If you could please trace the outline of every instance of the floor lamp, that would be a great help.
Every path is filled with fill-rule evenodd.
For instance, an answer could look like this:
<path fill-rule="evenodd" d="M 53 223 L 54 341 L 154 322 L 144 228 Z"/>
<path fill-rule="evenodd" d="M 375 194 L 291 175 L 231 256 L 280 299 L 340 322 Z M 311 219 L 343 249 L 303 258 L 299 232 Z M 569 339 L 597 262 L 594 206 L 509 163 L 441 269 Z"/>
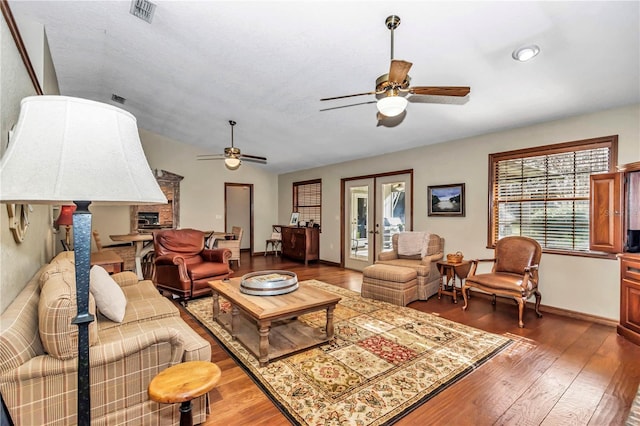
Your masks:
<path fill-rule="evenodd" d="M 155 179 L 144 154 L 140 141 L 135 116 L 114 106 L 83 99 L 59 96 L 34 96 L 22 99 L 19 117 L 7 150 L 0 164 L 0 202 L 27 204 L 63 204 L 73 202 L 77 207 L 73 215 L 77 305 L 77 315 L 72 322 L 78 325 L 78 401 L 77 425 L 90 425 L 90 409 L 89 324 L 95 319 L 88 310 L 91 239 L 91 214 L 88 208 L 92 202 L 103 204 L 161 204 L 167 201 Z M 30 238 L 45 238 L 41 235 Z"/>

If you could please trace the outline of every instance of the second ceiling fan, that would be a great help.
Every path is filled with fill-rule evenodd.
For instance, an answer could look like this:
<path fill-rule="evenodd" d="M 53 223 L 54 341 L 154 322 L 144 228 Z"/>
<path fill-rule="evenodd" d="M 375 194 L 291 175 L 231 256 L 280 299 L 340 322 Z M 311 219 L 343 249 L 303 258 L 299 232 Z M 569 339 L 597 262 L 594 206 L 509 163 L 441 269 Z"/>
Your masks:
<path fill-rule="evenodd" d="M 386 18 L 385 24 L 391 32 L 391 62 L 389 72 L 379 77 L 376 81 L 374 91 L 342 96 L 324 98 L 320 101 L 325 101 L 367 95 L 383 96 L 377 102 L 377 106 L 380 113 L 385 117 L 394 117 L 404 112 L 408 101 L 402 94 L 442 96 L 463 97 L 470 93 L 470 87 L 466 86 L 410 86 L 410 77 L 408 73 L 413 63 L 407 61 L 394 59 L 394 30 L 400 25 L 400 18 L 394 14 Z"/>
<path fill-rule="evenodd" d="M 229 124 L 231 125 L 231 147 L 226 147 L 224 150 L 224 154 L 207 154 L 197 155 L 197 160 L 214 160 L 223 159 L 227 168 L 231 170 L 235 170 L 239 168 L 242 160 L 252 162 L 263 164 L 267 164 L 267 158 L 265 157 L 243 154 L 240 149 L 234 146 L 234 135 L 233 131 L 234 127 L 237 123 L 233 120 L 229 120 Z"/>

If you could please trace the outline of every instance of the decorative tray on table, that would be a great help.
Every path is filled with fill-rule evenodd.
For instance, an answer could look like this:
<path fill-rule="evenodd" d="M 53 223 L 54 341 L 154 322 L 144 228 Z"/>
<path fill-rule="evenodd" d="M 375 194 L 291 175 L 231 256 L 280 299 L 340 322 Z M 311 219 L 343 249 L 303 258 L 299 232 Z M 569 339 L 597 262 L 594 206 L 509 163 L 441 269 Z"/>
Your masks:
<path fill-rule="evenodd" d="M 266 296 L 280 295 L 295 291 L 298 287 L 298 282 L 297 275 L 293 272 L 278 270 L 268 270 L 249 273 L 244 275 L 241 280 L 240 288 L 240 292 L 251 295 Z"/>

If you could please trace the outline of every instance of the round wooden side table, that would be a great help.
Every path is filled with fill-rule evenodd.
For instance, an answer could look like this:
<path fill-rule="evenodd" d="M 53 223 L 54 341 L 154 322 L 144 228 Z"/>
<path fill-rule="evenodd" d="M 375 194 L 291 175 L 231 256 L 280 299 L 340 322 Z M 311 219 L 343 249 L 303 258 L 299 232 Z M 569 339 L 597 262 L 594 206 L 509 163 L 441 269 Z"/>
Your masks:
<path fill-rule="evenodd" d="M 190 361 L 175 365 L 164 370 L 154 377 L 150 383 L 148 389 L 148 394 L 151 400 L 160 403 L 181 403 L 180 410 L 180 426 L 193 426 L 193 420 L 191 408 L 191 401 L 196 398 L 212 390 L 219 381 L 221 374 L 220 368 L 214 363 L 203 361 Z"/>

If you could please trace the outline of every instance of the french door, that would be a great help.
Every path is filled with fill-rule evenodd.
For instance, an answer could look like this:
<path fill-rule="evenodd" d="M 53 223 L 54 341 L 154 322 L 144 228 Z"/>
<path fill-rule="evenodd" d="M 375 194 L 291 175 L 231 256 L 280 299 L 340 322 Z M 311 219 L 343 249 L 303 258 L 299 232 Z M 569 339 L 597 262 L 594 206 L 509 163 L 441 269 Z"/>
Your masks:
<path fill-rule="evenodd" d="M 382 175 L 358 179 L 344 179 L 344 210 L 343 226 L 344 239 L 343 256 L 345 268 L 361 270 L 367 266 L 373 264 L 379 253 L 391 249 L 391 239 L 392 235 L 412 228 L 412 171 L 407 173 Z"/>

